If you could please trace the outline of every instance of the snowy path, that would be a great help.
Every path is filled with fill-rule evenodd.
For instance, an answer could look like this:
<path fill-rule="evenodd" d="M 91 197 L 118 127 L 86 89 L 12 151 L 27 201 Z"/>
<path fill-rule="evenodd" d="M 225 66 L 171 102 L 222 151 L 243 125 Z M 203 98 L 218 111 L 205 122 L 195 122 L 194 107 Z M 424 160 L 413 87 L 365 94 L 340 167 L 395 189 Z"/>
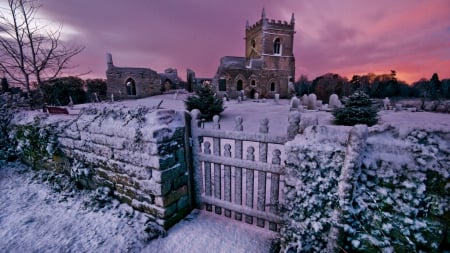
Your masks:
<path fill-rule="evenodd" d="M 169 230 L 167 237 L 158 239 L 151 242 L 148 246 L 146 252 L 175 253 L 233 253 L 261 253 L 270 252 L 271 242 L 275 235 L 274 233 L 251 226 L 236 222 L 224 217 L 215 215 L 204 211 L 194 210 L 189 216 Z"/>
<path fill-rule="evenodd" d="M 93 199 L 98 195 L 85 191 L 75 191 L 71 189 L 60 189 L 68 186 L 65 178 L 44 172 L 35 172 L 19 164 L 7 164 L 0 162 L 0 252 L 154 252 L 169 253 L 186 252 L 192 253 L 201 252 L 250 252 L 261 253 L 270 251 L 270 242 L 274 234 L 220 217 L 211 214 L 195 211 L 179 223 L 169 230 L 166 237 L 150 241 L 156 234 L 148 232 L 147 217 L 142 213 L 134 211 L 127 205 L 121 204 L 114 200 L 103 208 L 98 206 Z"/>

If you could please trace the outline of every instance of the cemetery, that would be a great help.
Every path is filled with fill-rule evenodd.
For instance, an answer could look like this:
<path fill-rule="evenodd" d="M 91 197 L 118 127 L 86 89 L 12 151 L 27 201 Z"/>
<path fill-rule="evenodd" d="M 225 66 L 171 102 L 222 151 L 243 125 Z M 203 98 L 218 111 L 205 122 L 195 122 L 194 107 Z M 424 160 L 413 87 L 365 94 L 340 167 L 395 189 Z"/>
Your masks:
<path fill-rule="evenodd" d="M 339 71 L 342 63 L 352 62 L 359 73 L 375 58 L 391 58 L 393 50 L 380 57 L 362 55 L 360 51 L 376 44 L 354 46 L 348 41 L 358 41 L 359 31 L 331 22 L 316 30 L 327 35 L 316 40 L 302 16 L 300 21 L 289 9 L 278 9 L 283 19 L 269 19 L 264 7 L 255 22 L 244 24 L 243 56 L 218 56 L 215 49 L 236 51 L 219 43 L 236 40 L 221 27 L 214 27 L 214 33 L 220 30 L 221 42 L 184 24 L 186 20 L 203 17 L 194 28 L 207 21 L 225 20 L 231 24 L 230 16 L 223 18 L 213 11 L 199 15 L 186 4 L 182 14 L 170 7 L 170 22 L 166 19 L 162 37 L 149 21 L 143 18 L 133 23 L 112 23 L 121 15 L 133 20 L 134 15 L 104 13 L 108 24 L 121 32 L 102 27 L 82 38 L 100 40 L 101 48 L 67 44 L 88 29 L 81 26 L 69 26 L 67 35 L 61 28 L 54 31 L 36 21 L 39 6 L 33 1 L 8 0 L 0 9 L 0 80 L 0 247 L 2 252 L 237 252 L 450 252 L 450 79 L 440 80 L 436 71 L 429 80 L 424 78 L 410 85 L 398 78 L 396 70 L 391 69 L 389 74 L 354 74 L 351 79 L 329 72 L 310 81 L 303 73 L 296 82 L 296 72 L 311 68 Z M 77 74 L 69 75 L 69 61 L 83 50 L 115 49 L 115 58 L 128 66 L 120 67 L 113 63 L 112 53 L 106 53 L 106 69 L 100 78 L 82 80 Z M 198 64 L 211 65 L 211 58 L 220 60 L 214 75 L 198 78 L 193 70 L 187 68 L 185 81 L 178 76 L 178 69 L 170 67 L 159 73 L 154 68 L 194 59 Z M 138 60 L 146 51 L 153 68 L 129 66 L 123 59 Z M 294 36 L 301 30 L 302 66 L 296 66 Z M 362 58 L 324 57 L 324 51 L 352 48 L 348 54 Z M 173 43 L 202 47 L 197 51 L 183 47 L 184 57 Z M 156 13 L 148 11 L 142 17 L 168 16 L 166 12 Z M 321 49 L 319 39 L 334 43 Z M 378 41 L 377 53 L 389 47 Z M 182 23 L 183 31 L 167 23 Z M 121 37 L 130 30 L 139 34 Z M 176 18 L 192 12 L 181 21 Z M 124 43 L 129 49 L 117 49 Z"/>

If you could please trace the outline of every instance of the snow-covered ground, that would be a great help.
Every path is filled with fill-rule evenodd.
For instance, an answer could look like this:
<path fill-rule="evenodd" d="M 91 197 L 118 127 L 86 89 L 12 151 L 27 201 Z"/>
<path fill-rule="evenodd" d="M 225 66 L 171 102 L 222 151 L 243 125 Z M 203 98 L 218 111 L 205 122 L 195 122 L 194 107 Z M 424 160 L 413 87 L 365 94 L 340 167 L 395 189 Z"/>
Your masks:
<path fill-rule="evenodd" d="M 167 237 L 150 241 L 157 236 L 158 232 L 148 225 L 146 214 L 134 211 L 128 206 L 111 199 L 105 198 L 105 194 L 101 192 L 76 191 L 65 179 L 47 172 L 36 172 L 17 164 L 0 163 L 0 252 L 154 252 L 269 252 L 271 240 L 275 234 L 207 213 L 195 212 L 169 230 Z M 241 104 L 234 100 L 225 103 L 226 109 L 222 114 L 221 129 L 233 129 L 235 116 L 244 117 L 244 131 L 254 132 L 258 131 L 259 121 L 266 117 L 270 119 L 270 134 L 285 135 L 288 124 L 289 100 L 280 100 L 278 105 L 269 99 L 264 102 L 245 101 Z M 388 111 L 380 111 L 380 124 L 389 124 L 401 129 L 412 129 L 410 128 L 448 131 L 450 127 L 450 115 L 426 112 Z M 91 105 L 78 105 L 71 109 L 71 113 L 75 114 L 84 106 L 130 107 L 142 105 L 153 107 L 162 101 L 161 108 L 184 110 L 183 100 L 188 96 L 180 93 L 176 99 L 172 93 L 149 98 Z M 330 112 L 311 111 L 303 113 L 318 117 L 319 124 L 331 124 L 332 116 Z M 56 120 L 74 117 L 76 115 L 49 115 Z M 29 120 L 33 117 L 28 114 Z"/>
<path fill-rule="evenodd" d="M 281 99 L 277 105 L 272 98 L 264 101 L 260 99 L 258 103 L 253 100 L 247 100 L 240 103 L 236 100 L 231 100 L 224 103 L 226 109 L 221 115 L 221 129 L 232 130 L 234 126 L 234 119 L 238 116 L 242 116 L 244 120 L 243 124 L 245 132 L 257 132 L 259 127 L 259 121 L 264 118 L 269 118 L 269 133 L 276 135 L 285 135 L 287 131 L 289 110 L 289 100 L 285 99 Z M 379 124 L 390 124 L 400 129 L 418 129 L 441 130 L 450 129 L 450 115 L 441 113 L 400 111 L 385 111 L 383 110 L 379 112 Z M 156 106 L 161 103 L 160 107 L 168 109 L 185 110 L 184 101 L 189 94 L 181 93 L 176 96 L 173 94 L 165 94 L 141 99 L 133 100 L 117 101 L 112 104 L 106 103 L 96 104 L 96 106 L 115 106 L 119 107 L 150 106 L 148 107 Z M 308 115 L 317 116 L 319 124 L 324 125 L 332 124 L 333 117 L 330 112 L 322 111 L 306 111 L 302 113 Z M 77 105 L 71 113 L 77 113 L 80 108 L 90 106 L 91 104 Z M 51 117 L 58 117 L 55 114 Z"/>
<path fill-rule="evenodd" d="M 66 177 L 43 171 L 34 171 L 18 163 L 8 164 L 0 162 L 0 252 L 159 252 L 164 253 L 199 252 L 269 252 L 274 234 L 242 224 L 231 222 L 225 218 L 201 212 L 195 211 L 169 230 L 166 237 L 150 241 L 159 234 L 146 224 L 147 218 L 145 214 L 135 211 L 129 206 L 114 200 L 106 198 L 104 193 L 98 192 L 76 190 Z"/>

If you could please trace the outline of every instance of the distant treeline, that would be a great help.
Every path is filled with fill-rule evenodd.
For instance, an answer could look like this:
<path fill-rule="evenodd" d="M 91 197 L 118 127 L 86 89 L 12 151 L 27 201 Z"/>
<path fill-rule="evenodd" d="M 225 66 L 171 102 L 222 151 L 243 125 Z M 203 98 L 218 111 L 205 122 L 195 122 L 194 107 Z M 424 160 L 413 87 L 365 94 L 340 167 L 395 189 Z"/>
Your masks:
<path fill-rule="evenodd" d="M 32 87 L 30 96 L 32 97 L 32 106 L 34 105 L 38 106 L 44 103 L 51 105 L 68 105 L 71 99 L 74 104 L 79 104 L 87 102 L 94 102 L 98 100 L 101 101 L 106 99 L 106 95 L 107 89 L 106 80 L 102 79 L 90 79 L 84 80 L 78 77 L 70 76 L 68 77 L 64 77 L 53 79 L 44 83 L 39 91 L 38 86 Z M 24 96 L 29 96 L 17 87 L 10 87 L 7 81 L 4 77 L 1 82 L 2 90 L 4 92 L 20 93 Z"/>
<path fill-rule="evenodd" d="M 294 84 L 297 96 L 301 96 L 304 94 L 316 93 L 317 97 L 327 103 L 330 95 L 334 93 L 340 97 L 349 96 L 357 89 L 361 89 L 372 98 L 398 97 L 407 98 L 413 97 L 416 98 L 443 99 L 450 99 L 450 79 L 439 80 L 438 74 L 435 73 L 430 79 L 423 78 L 409 85 L 405 82 L 396 78 L 396 71 L 392 70 L 391 73 L 378 75 L 371 73 L 364 75 L 354 75 L 351 80 L 334 73 L 328 73 L 318 77 L 311 81 L 306 76 L 302 75 Z"/>

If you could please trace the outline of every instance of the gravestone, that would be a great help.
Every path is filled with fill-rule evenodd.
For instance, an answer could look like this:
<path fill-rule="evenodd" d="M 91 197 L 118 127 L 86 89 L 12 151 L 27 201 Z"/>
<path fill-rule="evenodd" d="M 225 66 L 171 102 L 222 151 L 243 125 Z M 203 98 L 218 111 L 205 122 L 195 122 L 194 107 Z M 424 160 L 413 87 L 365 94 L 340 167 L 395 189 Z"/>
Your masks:
<path fill-rule="evenodd" d="M 328 106 L 330 109 L 334 109 L 340 107 L 338 106 L 340 103 L 339 98 L 337 94 L 331 94 L 329 98 L 329 102 Z"/>
<path fill-rule="evenodd" d="M 387 96 L 383 101 L 383 104 L 384 110 L 389 110 L 390 108 L 390 100 Z"/>
<path fill-rule="evenodd" d="M 276 104 L 279 104 L 279 100 L 280 94 L 276 93 L 274 96 L 274 100 Z"/>
<path fill-rule="evenodd" d="M 259 94 L 257 91 L 254 95 L 255 100 L 258 101 L 259 101 Z"/>
<path fill-rule="evenodd" d="M 299 105 L 299 99 L 295 96 L 293 97 L 292 98 L 290 102 L 290 111 L 298 111 Z"/>
<path fill-rule="evenodd" d="M 316 95 L 312 93 L 308 96 L 307 109 L 310 110 L 316 110 L 317 108 L 317 99 Z"/>
<path fill-rule="evenodd" d="M 301 98 L 301 104 L 306 107 L 307 107 L 308 103 L 308 95 L 304 94 Z"/>

